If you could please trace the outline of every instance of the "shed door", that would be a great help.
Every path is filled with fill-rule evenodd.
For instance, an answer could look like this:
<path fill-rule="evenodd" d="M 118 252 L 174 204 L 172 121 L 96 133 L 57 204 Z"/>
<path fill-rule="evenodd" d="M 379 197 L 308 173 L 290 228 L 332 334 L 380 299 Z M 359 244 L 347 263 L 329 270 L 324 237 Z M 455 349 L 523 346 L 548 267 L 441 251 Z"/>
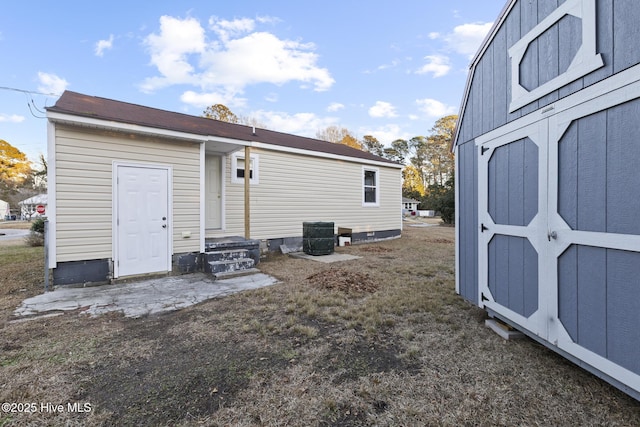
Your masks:
<path fill-rule="evenodd" d="M 549 227 L 555 238 L 550 243 L 549 270 L 558 271 L 551 281 L 555 299 L 551 318 L 557 319 L 550 338 L 561 348 L 639 391 L 640 385 L 640 252 L 640 98 L 631 99 L 632 88 L 623 88 L 556 115 L 550 121 L 550 177 L 554 178 L 549 190 Z M 639 84 L 635 84 L 635 92 L 640 92 Z"/>
<path fill-rule="evenodd" d="M 545 271 L 543 263 L 546 235 L 547 213 L 547 143 L 548 121 L 543 120 L 494 139 L 479 148 L 479 235 L 479 304 L 507 317 L 545 339 L 548 333 L 546 325 L 546 291 L 543 287 Z"/>
<path fill-rule="evenodd" d="M 116 165 L 116 172 L 117 178 L 116 203 L 117 217 L 116 222 L 117 234 L 115 251 L 116 277 L 165 271 L 170 270 L 168 183 L 169 173 L 168 168 L 139 167 Z"/>
<path fill-rule="evenodd" d="M 479 304 L 503 316 L 620 382 L 640 392 L 640 217 L 640 81 L 573 106 L 550 117 L 507 134 L 499 135 L 479 146 L 478 198 L 479 218 Z"/>

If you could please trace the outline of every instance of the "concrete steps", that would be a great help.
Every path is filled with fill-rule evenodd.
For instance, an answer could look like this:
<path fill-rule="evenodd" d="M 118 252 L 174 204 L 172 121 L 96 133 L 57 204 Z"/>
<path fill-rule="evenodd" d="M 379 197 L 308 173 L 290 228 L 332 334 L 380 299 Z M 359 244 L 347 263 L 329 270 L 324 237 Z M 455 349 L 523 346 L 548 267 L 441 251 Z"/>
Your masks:
<path fill-rule="evenodd" d="M 206 273 L 210 273 L 217 278 L 234 276 L 256 271 L 255 267 L 259 261 L 259 242 L 254 240 L 248 240 L 233 237 L 208 241 L 205 245 L 206 249 L 203 266 Z"/>

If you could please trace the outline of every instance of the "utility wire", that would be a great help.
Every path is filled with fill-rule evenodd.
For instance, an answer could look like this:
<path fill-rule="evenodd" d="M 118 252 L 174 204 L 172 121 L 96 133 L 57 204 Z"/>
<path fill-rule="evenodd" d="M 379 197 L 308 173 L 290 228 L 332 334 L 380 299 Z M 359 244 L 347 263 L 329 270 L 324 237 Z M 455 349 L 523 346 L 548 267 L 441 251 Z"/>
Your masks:
<path fill-rule="evenodd" d="M 61 94 L 49 93 L 45 93 L 36 91 L 32 91 L 15 88 L 10 87 L 0 86 L 0 90 L 6 90 L 18 92 L 35 95 L 54 96 L 58 96 Z"/>

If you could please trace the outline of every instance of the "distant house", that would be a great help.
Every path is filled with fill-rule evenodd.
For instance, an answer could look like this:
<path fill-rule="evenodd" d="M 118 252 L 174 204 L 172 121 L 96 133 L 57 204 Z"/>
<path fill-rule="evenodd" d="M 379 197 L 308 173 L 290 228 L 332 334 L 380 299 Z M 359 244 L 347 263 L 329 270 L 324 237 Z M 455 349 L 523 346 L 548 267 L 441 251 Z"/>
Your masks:
<path fill-rule="evenodd" d="M 457 291 L 466 299 L 629 394 L 640 400 L 640 198 L 638 194 L 640 186 L 640 69 L 640 1 L 581 0 L 541 1 L 510 0 L 472 62 L 455 137 L 456 169 Z"/>
<path fill-rule="evenodd" d="M 259 261 L 259 251 L 274 250 L 291 240 L 302 240 L 303 222 L 326 221 L 350 231 L 353 243 L 399 237 L 401 232 L 401 164 L 343 145 L 146 107 L 67 91 L 52 107 L 47 108 L 48 128 L 48 167 L 50 237 L 49 258 L 55 284 L 102 281 L 147 273 L 202 270 L 214 272 L 219 268 L 236 268 L 247 260 L 228 259 L 247 249 L 254 263 Z M 214 256 L 209 251 L 229 249 Z"/>
<path fill-rule="evenodd" d="M 402 205 L 403 213 L 406 214 L 417 211 L 418 206 L 420 203 L 420 201 L 404 197 L 402 199 Z"/>
<path fill-rule="evenodd" d="M 39 194 L 29 198 L 18 203 L 20 207 L 21 213 L 20 217 L 24 220 L 28 220 L 39 217 L 47 215 L 46 209 L 48 204 L 48 194 Z M 37 211 L 39 207 L 44 211 L 41 213 Z"/>
<path fill-rule="evenodd" d="M 1 200 L 0 201 L 0 220 L 2 220 L 6 217 L 10 215 L 10 206 L 8 202 Z"/>

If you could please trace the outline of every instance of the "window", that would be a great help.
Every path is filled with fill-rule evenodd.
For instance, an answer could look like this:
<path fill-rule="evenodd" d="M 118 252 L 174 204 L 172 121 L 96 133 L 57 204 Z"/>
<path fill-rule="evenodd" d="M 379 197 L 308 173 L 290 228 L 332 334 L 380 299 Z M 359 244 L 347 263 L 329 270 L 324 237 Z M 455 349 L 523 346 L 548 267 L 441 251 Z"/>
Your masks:
<path fill-rule="evenodd" d="M 234 183 L 240 184 L 244 183 L 246 165 L 244 153 L 233 153 L 231 160 L 231 182 Z M 251 184 L 258 184 L 259 180 L 258 158 L 258 154 L 251 154 L 250 157 L 249 176 Z"/>
<path fill-rule="evenodd" d="M 379 173 L 378 169 L 372 168 L 363 168 L 363 206 L 375 207 L 379 206 L 379 186 L 378 177 Z"/>

